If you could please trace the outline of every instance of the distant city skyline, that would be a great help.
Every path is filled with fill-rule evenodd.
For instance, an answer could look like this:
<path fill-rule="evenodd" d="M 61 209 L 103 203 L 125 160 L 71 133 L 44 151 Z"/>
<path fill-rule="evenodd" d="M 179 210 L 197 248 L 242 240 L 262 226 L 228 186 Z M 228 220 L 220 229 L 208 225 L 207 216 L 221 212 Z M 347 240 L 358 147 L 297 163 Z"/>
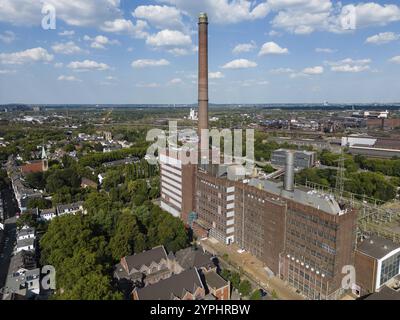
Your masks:
<path fill-rule="evenodd" d="M 372 2 L 317 0 L 268 0 L 264 1 L 196 0 L 121 1 L 117 0 L 48 0 L 43 2 L 56 8 L 56 30 L 45 30 L 41 27 L 43 1 L 19 0 L 0 0 L 0 104 L 15 103 L 38 104 L 192 104 L 197 101 L 197 17 L 200 12 L 207 12 L 209 19 L 209 59 L 210 103 L 222 104 L 315 103 L 346 103 L 400 102 L 400 96 L 400 6 L 393 0 Z M 355 30 L 346 25 L 348 12 L 355 14 Z"/>

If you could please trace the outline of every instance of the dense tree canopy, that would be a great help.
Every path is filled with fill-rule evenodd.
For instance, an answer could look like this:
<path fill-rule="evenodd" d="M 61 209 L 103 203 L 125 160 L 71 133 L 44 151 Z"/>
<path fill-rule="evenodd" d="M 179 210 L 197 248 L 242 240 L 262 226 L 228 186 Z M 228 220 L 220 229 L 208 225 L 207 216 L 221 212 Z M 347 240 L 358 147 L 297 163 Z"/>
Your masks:
<path fill-rule="evenodd" d="M 397 181 L 390 179 L 386 179 L 382 174 L 371 172 L 355 172 L 351 173 L 347 173 L 345 177 L 345 191 L 357 194 L 359 199 L 363 199 L 363 196 L 371 197 L 383 201 L 388 201 L 394 199 L 396 196 L 396 185 L 394 185 Z M 296 183 L 304 185 L 306 181 L 307 181 L 319 184 L 326 187 L 334 188 L 336 183 L 337 170 L 331 169 L 320 169 L 312 168 L 303 170 L 296 175 Z"/>
<path fill-rule="evenodd" d="M 48 209 L 52 207 L 52 202 L 43 198 L 33 198 L 29 200 L 27 205 L 28 209 L 36 209 L 34 208 L 43 209 Z"/>
<path fill-rule="evenodd" d="M 356 163 L 363 169 L 368 170 L 374 172 L 379 172 L 385 175 L 390 176 L 400 177 L 400 160 L 396 159 L 368 159 L 362 156 L 356 156 L 355 159 Z"/>
<path fill-rule="evenodd" d="M 54 298 L 65 299 L 106 299 L 121 298 L 112 285 L 112 266 L 124 256 L 141 252 L 159 245 L 164 245 L 168 251 L 177 251 L 188 246 L 190 238 L 181 220 L 170 215 L 148 201 L 131 209 L 125 205 L 123 201 L 113 202 L 111 194 L 94 191 L 88 195 L 84 206 L 89 209 L 87 215 L 65 216 L 59 217 L 51 221 L 47 231 L 40 241 L 42 252 L 41 259 L 43 264 L 49 264 L 55 266 L 57 273 L 57 289 L 63 289 L 58 291 Z M 148 188 L 147 184 L 139 181 L 134 188 L 138 193 L 140 189 L 147 192 Z"/>

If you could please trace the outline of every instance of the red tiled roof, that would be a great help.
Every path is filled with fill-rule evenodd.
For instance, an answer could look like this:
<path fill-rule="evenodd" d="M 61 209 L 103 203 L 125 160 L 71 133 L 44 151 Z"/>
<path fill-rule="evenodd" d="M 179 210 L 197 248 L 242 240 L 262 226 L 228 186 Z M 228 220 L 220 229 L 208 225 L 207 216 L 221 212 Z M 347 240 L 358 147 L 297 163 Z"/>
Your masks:
<path fill-rule="evenodd" d="M 21 166 L 21 172 L 24 174 L 32 173 L 43 172 L 43 161 L 41 160 L 37 161 L 35 161 Z"/>

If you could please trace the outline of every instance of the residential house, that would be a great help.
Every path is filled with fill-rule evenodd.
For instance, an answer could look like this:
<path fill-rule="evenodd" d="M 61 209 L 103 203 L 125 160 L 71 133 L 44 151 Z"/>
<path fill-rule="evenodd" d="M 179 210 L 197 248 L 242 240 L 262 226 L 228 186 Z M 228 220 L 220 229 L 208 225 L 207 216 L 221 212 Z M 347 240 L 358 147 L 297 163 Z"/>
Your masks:
<path fill-rule="evenodd" d="M 230 300 L 230 282 L 224 279 L 218 274 L 214 271 L 206 271 L 202 273 L 202 277 L 203 275 L 207 294 L 212 296 L 213 297 L 217 300 Z"/>
<path fill-rule="evenodd" d="M 200 269 L 207 271 L 217 271 L 217 266 L 214 257 L 208 253 L 203 251 L 202 249 L 198 249 L 190 247 L 177 251 L 174 256 L 171 252 L 169 256 L 171 266 L 174 272 L 175 273 L 179 273 L 185 270 L 193 268 Z"/>
<path fill-rule="evenodd" d="M 172 274 L 172 272 L 169 267 L 167 254 L 163 246 L 159 246 L 150 250 L 137 254 L 131 256 L 123 257 L 120 263 L 115 266 L 115 271 L 114 275 L 117 280 L 128 280 L 135 284 L 142 285 L 147 285 L 156 283 L 163 279 L 169 278 Z"/>
<path fill-rule="evenodd" d="M 25 238 L 27 239 L 17 240 L 16 251 L 17 253 L 21 251 L 31 251 L 35 252 L 36 249 L 35 244 L 35 238 Z"/>
<path fill-rule="evenodd" d="M 31 239 L 35 239 L 35 230 L 34 228 L 24 227 L 26 228 L 22 228 L 17 234 L 17 241 L 20 240 Z"/>
<path fill-rule="evenodd" d="M 200 278 L 200 275 L 197 269 L 191 269 L 182 272 L 176 275 L 173 275 L 169 278 L 152 285 L 142 288 L 135 288 L 132 294 L 133 300 L 203 300 L 206 294 L 204 286 Z"/>
<path fill-rule="evenodd" d="M 66 214 L 70 214 L 74 215 L 78 213 L 78 212 L 82 212 L 84 215 L 86 212 L 86 211 L 83 206 L 85 202 L 81 201 L 79 202 L 63 205 L 58 205 L 57 208 L 57 212 L 58 216 L 61 216 Z"/>
<path fill-rule="evenodd" d="M 36 269 L 13 273 L 8 275 L 5 286 L 3 296 L 3 300 L 11 299 L 15 295 L 16 295 L 28 298 L 32 298 L 35 296 L 40 294 L 40 269 L 36 267 Z"/>
<path fill-rule="evenodd" d="M 57 216 L 57 213 L 56 208 L 53 208 L 49 209 L 44 209 L 40 211 L 40 215 L 39 219 L 43 221 L 50 221 Z"/>
<path fill-rule="evenodd" d="M 32 189 L 26 186 L 22 178 L 21 174 L 17 173 L 11 173 L 10 178 L 16 199 L 18 203 L 18 207 L 20 208 L 21 212 L 25 212 L 27 209 L 29 200 L 32 199 L 36 198 L 40 198 L 42 197 L 42 193 L 40 191 Z"/>
<path fill-rule="evenodd" d="M 171 252 L 168 254 L 163 246 L 159 246 L 147 251 L 127 257 L 122 258 L 120 263 L 115 266 L 115 270 L 114 277 L 119 280 L 120 287 L 125 286 L 124 291 L 131 290 L 134 300 L 143 300 L 174 299 L 191 300 L 195 299 L 230 300 L 230 283 L 226 281 L 216 273 L 217 269 L 217 264 L 214 257 L 200 249 L 191 247 L 180 250 L 175 253 Z M 181 285 L 175 286 L 168 292 L 171 281 L 183 281 Z M 159 292 L 160 287 L 166 288 Z M 201 286 L 197 281 L 199 278 Z M 132 287 L 135 287 L 132 293 Z"/>

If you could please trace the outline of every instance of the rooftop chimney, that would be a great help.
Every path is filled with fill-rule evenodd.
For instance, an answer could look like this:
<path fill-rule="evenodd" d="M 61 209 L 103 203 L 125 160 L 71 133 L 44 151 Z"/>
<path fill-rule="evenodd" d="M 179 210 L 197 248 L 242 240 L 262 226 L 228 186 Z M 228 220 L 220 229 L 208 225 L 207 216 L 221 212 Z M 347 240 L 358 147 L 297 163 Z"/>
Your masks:
<path fill-rule="evenodd" d="M 199 29 L 198 31 L 199 35 L 199 60 L 198 91 L 198 104 L 199 109 L 198 116 L 199 121 L 198 124 L 198 132 L 200 138 L 201 136 L 201 130 L 208 129 L 208 63 L 208 18 L 206 13 L 201 13 L 199 16 L 199 23 L 198 21 Z"/>
<path fill-rule="evenodd" d="M 294 190 L 294 161 L 295 155 L 294 151 L 289 150 L 286 154 L 286 167 L 284 181 L 284 188 L 286 191 L 293 192 Z"/>

